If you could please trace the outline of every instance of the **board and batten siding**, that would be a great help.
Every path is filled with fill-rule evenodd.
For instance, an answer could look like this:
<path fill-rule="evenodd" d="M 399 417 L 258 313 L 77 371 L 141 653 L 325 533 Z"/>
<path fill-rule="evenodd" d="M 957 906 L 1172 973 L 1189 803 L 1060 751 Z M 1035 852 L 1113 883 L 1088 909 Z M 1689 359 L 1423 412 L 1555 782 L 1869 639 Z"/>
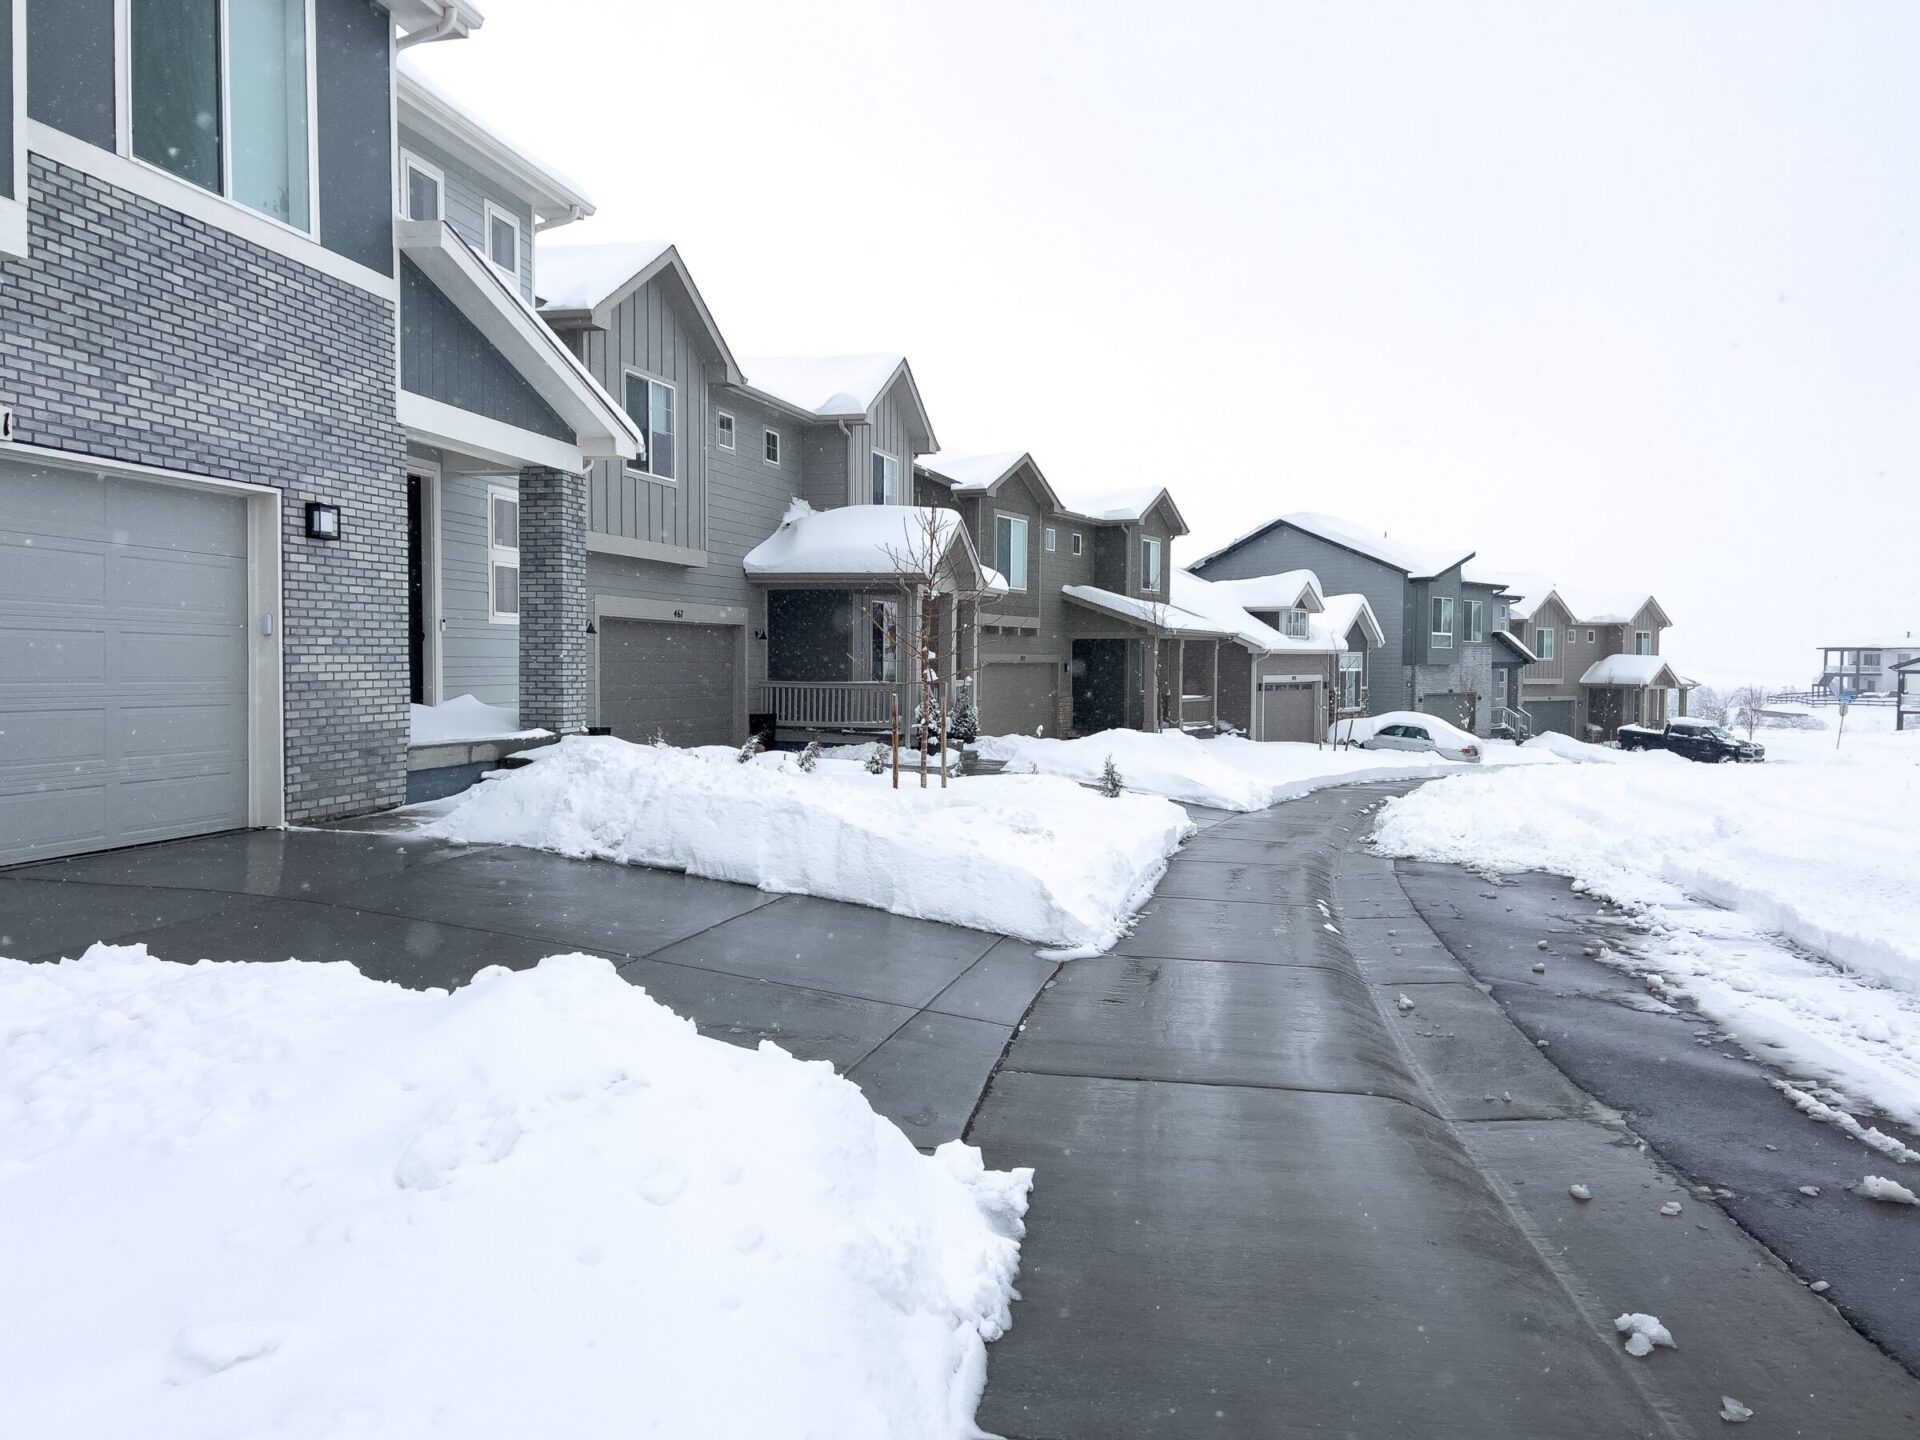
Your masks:
<path fill-rule="evenodd" d="M 441 171 L 444 177 L 442 217 L 485 258 L 490 256 L 485 226 L 485 204 L 490 201 L 496 209 L 515 217 L 520 229 L 518 284 L 523 296 L 531 303 L 535 295 L 534 218 L 530 204 L 493 178 L 403 124 L 400 129 L 400 147 Z"/>
<path fill-rule="evenodd" d="M 671 480 L 633 469 L 617 458 L 596 461 L 589 476 L 589 529 L 605 534 L 693 549 L 706 548 L 704 528 L 711 409 L 704 361 L 662 285 L 655 279 L 614 306 L 605 328 L 579 332 L 572 342 L 589 369 L 619 404 L 625 402 L 625 376 L 629 369 L 675 387 L 675 473 Z"/>
<path fill-rule="evenodd" d="M 469 693 L 488 704 L 515 707 L 519 704 L 519 624 L 490 620 L 490 562 L 488 521 L 489 487 L 503 488 L 517 494 L 518 478 L 512 473 L 496 475 L 444 474 L 438 485 L 439 525 L 441 701 Z"/>

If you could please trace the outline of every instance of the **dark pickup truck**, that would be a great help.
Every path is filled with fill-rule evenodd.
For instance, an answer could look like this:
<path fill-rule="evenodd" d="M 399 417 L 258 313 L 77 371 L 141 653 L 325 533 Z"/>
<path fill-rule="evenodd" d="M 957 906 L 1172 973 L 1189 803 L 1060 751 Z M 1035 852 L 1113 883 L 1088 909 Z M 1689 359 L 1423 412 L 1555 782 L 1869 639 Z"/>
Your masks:
<path fill-rule="evenodd" d="M 1722 727 L 1703 720 L 1681 718 L 1670 721 L 1664 729 L 1629 725 L 1620 727 L 1616 737 L 1623 750 L 1667 750 L 1690 760 L 1708 763 L 1751 763 L 1764 761 L 1765 747 L 1737 737 Z"/>

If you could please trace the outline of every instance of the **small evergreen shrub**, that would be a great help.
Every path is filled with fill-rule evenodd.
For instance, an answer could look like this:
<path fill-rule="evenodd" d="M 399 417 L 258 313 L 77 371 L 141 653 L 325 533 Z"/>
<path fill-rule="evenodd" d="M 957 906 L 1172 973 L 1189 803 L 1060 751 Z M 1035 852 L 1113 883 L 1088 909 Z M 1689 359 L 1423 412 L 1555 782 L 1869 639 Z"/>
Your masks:
<path fill-rule="evenodd" d="M 1124 793 L 1124 784 L 1113 758 L 1110 754 L 1106 759 L 1102 774 L 1098 783 L 1099 793 L 1109 798 L 1116 798 Z"/>
<path fill-rule="evenodd" d="M 821 754 L 822 748 L 819 740 L 812 740 L 804 748 L 797 763 L 800 770 L 806 773 L 812 773 L 815 769 Z"/>

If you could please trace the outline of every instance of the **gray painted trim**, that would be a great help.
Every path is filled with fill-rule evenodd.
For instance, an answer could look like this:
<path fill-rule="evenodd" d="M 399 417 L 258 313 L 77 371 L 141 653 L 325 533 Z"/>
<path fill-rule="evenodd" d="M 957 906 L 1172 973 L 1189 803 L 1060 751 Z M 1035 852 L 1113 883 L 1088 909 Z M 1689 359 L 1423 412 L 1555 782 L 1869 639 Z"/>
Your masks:
<path fill-rule="evenodd" d="M 693 568 L 706 566 L 709 562 L 708 551 L 700 549 L 647 541 L 590 530 L 587 540 L 588 551 L 622 556 Z"/>
<path fill-rule="evenodd" d="M 595 618 L 647 620 L 712 625 L 746 625 L 748 618 L 746 606 L 726 606 L 656 600 L 603 594 L 593 596 L 592 609 Z"/>
<path fill-rule="evenodd" d="M 563 442 L 575 443 L 577 433 L 412 260 L 404 258 L 401 265 L 401 384 L 411 392 Z"/>

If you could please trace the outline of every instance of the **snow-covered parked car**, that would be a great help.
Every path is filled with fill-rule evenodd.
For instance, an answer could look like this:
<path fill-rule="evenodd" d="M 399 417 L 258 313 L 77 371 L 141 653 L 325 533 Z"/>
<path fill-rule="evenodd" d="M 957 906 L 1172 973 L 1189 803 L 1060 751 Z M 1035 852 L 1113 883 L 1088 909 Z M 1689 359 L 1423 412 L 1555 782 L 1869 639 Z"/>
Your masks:
<path fill-rule="evenodd" d="M 1418 712 L 1389 712 L 1385 714 L 1338 722 L 1329 732 L 1329 739 L 1337 743 L 1350 741 L 1368 750 L 1394 750 L 1437 753 L 1444 758 L 1470 763 L 1480 763 L 1483 757 L 1479 739 L 1438 717 Z"/>
<path fill-rule="evenodd" d="M 1707 763 L 1756 763 L 1765 759 L 1765 747 L 1734 735 L 1723 727 L 1701 719 L 1684 717 L 1670 720 L 1664 728 L 1624 725 L 1617 732 L 1618 743 L 1623 750 L 1666 750 L 1691 760 Z"/>

